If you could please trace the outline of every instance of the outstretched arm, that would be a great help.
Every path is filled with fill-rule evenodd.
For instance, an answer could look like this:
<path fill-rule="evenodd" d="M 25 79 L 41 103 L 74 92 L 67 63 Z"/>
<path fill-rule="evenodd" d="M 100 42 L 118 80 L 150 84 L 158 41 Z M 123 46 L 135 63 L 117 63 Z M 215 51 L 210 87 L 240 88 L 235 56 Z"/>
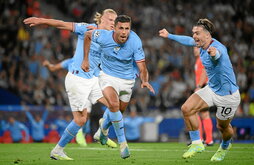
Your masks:
<path fill-rule="evenodd" d="M 32 115 L 29 111 L 27 111 L 25 112 L 28 119 L 31 123 L 31 124 L 35 124 L 36 123 Z"/>
<path fill-rule="evenodd" d="M 92 31 L 88 31 L 85 33 L 84 44 L 84 58 L 82 64 L 82 68 L 85 72 L 89 72 L 89 52 L 91 43 Z"/>
<path fill-rule="evenodd" d="M 8 123 L 4 120 L 1 121 L 1 126 L 3 130 L 4 131 L 9 129 L 10 125 L 9 123 Z"/>
<path fill-rule="evenodd" d="M 62 69 L 61 63 L 53 64 L 48 61 L 49 60 L 44 60 L 46 61 L 43 61 L 43 66 L 47 67 L 51 72 L 52 72 Z"/>
<path fill-rule="evenodd" d="M 44 122 L 45 122 L 47 118 L 48 114 L 48 110 L 46 108 L 43 114 L 42 119 Z"/>
<path fill-rule="evenodd" d="M 168 32 L 165 28 L 159 31 L 159 36 L 164 38 L 168 38 L 177 42 L 183 45 L 188 46 L 194 46 L 196 45 L 194 39 L 192 37 L 181 35 L 175 35 L 168 33 Z"/>
<path fill-rule="evenodd" d="M 22 123 L 19 123 L 19 125 L 20 129 L 25 131 L 25 140 L 28 141 L 29 141 L 29 131 L 27 127 Z"/>
<path fill-rule="evenodd" d="M 24 23 L 25 24 L 30 26 L 31 27 L 39 25 L 47 25 L 52 26 L 56 28 L 61 29 L 72 31 L 73 31 L 73 23 L 71 22 L 65 22 L 61 20 L 52 19 L 40 18 L 34 17 L 30 17 L 28 18 L 23 21 Z"/>
<path fill-rule="evenodd" d="M 140 73 L 141 84 L 141 88 L 147 87 L 150 91 L 150 92 L 155 93 L 154 89 L 153 88 L 149 83 L 148 80 L 149 80 L 149 76 L 146 66 L 145 61 L 140 61 L 142 62 L 137 62 L 137 65 L 139 69 Z"/>

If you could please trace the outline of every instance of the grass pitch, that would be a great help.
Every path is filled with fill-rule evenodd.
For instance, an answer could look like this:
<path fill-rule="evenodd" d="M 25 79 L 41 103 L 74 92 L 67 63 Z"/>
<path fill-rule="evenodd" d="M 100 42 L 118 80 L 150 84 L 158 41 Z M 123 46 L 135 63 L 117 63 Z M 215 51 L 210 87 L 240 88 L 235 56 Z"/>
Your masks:
<path fill-rule="evenodd" d="M 62 161 L 50 160 L 49 155 L 51 150 L 56 144 L 40 143 L 34 143 L 30 144 L 0 144 L 0 165 L 11 165 L 15 164 L 24 165 L 90 165 L 158 165 L 168 165 L 172 164 L 175 165 L 182 164 L 187 165 L 216 164 L 225 165 L 223 164 L 246 165 L 254 164 L 254 144 L 233 144 L 233 146 L 227 155 L 224 161 L 220 162 L 211 162 L 210 159 L 217 149 L 219 145 L 217 144 L 211 147 L 206 147 L 205 152 L 198 154 L 194 157 L 189 159 L 182 159 L 182 155 L 187 149 L 186 144 L 180 143 L 128 143 L 130 148 L 131 156 L 130 158 L 124 160 L 120 158 L 119 150 L 106 147 L 96 143 L 89 144 L 87 147 L 81 147 L 76 144 L 68 144 L 65 150 L 70 158 L 71 156 L 75 161 Z"/>

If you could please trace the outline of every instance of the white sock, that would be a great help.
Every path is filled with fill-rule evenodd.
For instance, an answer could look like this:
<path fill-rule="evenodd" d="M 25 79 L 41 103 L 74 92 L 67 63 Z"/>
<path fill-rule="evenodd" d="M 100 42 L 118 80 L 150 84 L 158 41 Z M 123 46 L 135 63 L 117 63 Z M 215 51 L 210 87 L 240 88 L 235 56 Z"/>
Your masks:
<path fill-rule="evenodd" d="M 54 149 L 54 150 L 59 151 L 63 151 L 64 147 L 62 147 L 57 144 Z"/>
<path fill-rule="evenodd" d="M 192 141 L 192 144 L 202 144 L 202 143 L 201 139 L 197 140 Z"/>

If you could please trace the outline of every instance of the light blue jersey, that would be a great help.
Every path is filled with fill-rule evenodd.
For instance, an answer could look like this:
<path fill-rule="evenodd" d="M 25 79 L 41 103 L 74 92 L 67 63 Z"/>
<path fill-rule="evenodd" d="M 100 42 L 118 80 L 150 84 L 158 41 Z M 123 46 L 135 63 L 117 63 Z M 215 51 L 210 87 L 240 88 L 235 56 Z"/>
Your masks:
<path fill-rule="evenodd" d="M 13 123 L 12 124 L 4 121 L 1 122 L 2 128 L 4 131 L 9 130 L 11 134 L 12 139 L 14 142 L 18 142 L 22 140 L 22 130 L 24 130 L 26 135 L 26 141 L 30 140 L 29 139 L 29 131 L 27 127 L 22 123 L 18 121 L 16 121 Z"/>
<path fill-rule="evenodd" d="M 124 79 L 135 79 L 136 77 L 136 70 L 133 63 L 136 62 L 144 61 L 145 57 L 144 52 L 142 47 L 142 43 L 140 39 L 135 32 L 131 31 L 129 36 L 127 40 L 124 44 L 119 44 L 114 41 L 113 36 L 114 31 L 100 30 L 94 30 L 92 36 L 92 41 L 99 44 L 101 47 L 103 54 L 102 52 L 101 63 L 101 68 L 103 72 L 114 77 L 116 77 Z"/>
<path fill-rule="evenodd" d="M 231 62 L 225 46 L 215 39 L 212 39 L 210 46 L 215 47 L 217 50 L 217 54 L 214 58 L 209 55 L 207 51 L 201 48 L 200 49 L 200 56 L 202 63 L 205 67 L 208 78 L 208 85 L 212 90 L 212 91 L 221 96 L 230 95 L 239 89 L 237 85 L 235 76 Z M 172 40 L 174 40 L 184 45 L 191 46 L 195 46 L 195 42 L 193 38 L 188 36 L 182 36 L 169 34 L 168 38 Z"/>
<path fill-rule="evenodd" d="M 134 78 L 138 78 L 140 73 L 139 70 L 138 66 L 137 66 L 136 62 L 133 62 L 134 71 L 133 75 L 134 73 Z"/>
<path fill-rule="evenodd" d="M 71 67 L 72 61 L 73 63 L 73 58 L 69 58 L 64 60 L 61 62 L 61 67 L 66 70 L 69 70 Z"/>
<path fill-rule="evenodd" d="M 98 26 L 94 24 L 78 23 L 74 23 L 74 33 L 78 35 L 78 39 L 75 53 L 73 57 L 73 62 L 70 66 L 69 71 L 70 72 L 78 76 L 88 79 L 92 78 L 95 74 L 96 76 L 98 71 L 99 73 L 99 69 L 98 66 L 100 62 L 101 54 L 100 46 L 97 44 L 93 42 L 91 43 L 89 55 L 90 71 L 88 72 L 84 72 L 81 67 L 82 62 L 84 57 L 83 48 L 85 31 L 86 32 L 88 31 L 87 27 L 90 26 Z"/>
<path fill-rule="evenodd" d="M 30 123 L 31 123 L 32 131 L 31 133 L 33 140 L 38 141 L 42 141 L 44 139 L 45 135 L 44 130 L 44 126 L 46 119 L 48 115 L 48 111 L 46 110 L 45 110 L 42 117 L 40 121 L 36 121 L 30 112 L 26 111 L 26 115 Z"/>

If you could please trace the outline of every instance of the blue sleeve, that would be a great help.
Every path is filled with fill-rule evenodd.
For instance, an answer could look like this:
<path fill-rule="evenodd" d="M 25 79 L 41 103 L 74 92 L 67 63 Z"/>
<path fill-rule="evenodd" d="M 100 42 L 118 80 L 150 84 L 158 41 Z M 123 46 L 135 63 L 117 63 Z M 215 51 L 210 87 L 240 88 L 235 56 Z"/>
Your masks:
<path fill-rule="evenodd" d="M 101 33 L 101 31 L 99 30 L 94 30 L 92 33 L 91 40 L 96 43 L 98 43 Z"/>
<path fill-rule="evenodd" d="M 144 117 L 143 120 L 143 122 L 154 122 L 156 120 L 152 117 Z"/>
<path fill-rule="evenodd" d="M 87 26 L 89 26 L 89 24 L 85 23 L 74 23 L 74 33 L 78 35 L 83 35 L 87 30 Z"/>
<path fill-rule="evenodd" d="M 35 122 L 35 121 L 33 117 L 30 112 L 27 111 L 25 112 L 28 119 L 31 123 L 33 126 Z"/>
<path fill-rule="evenodd" d="M 224 50 L 222 47 L 215 45 L 212 44 L 211 46 L 216 48 L 216 55 L 215 56 L 211 56 L 211 59 L 216 61 L 217 60 L 221 57 L 221 55 Z"/>
<path fill-rule="evenodd" d="M 42 117 L 42 120 L 45 122 L 48 115 L 48 110 L 45 110 Z"/>
<path fill-rule="evenodd" d="M 74 58 L 70 58 L 63 60 L 61 63 L 62 68 L 66 70 L 68 70 L 70 64 L 72 63 L 73 59 Z"/>
<path fill-rule="evenodd" d="M 104 43 L 105 45 L 105 41 L 109 39 L 106 37 L 110 37 L 107 35 L 108 34 L 106 33 L 110 31 L 99 29 L 98 30 L 94 30 L 92 33 L 92 41 L 100 45 Z"/>
<path fill-rule="evenodd" d="M 3 131 L 8 130 L 10 126 L 9 123 L 5 122 L 7 121 L 2 120 L 1 123 Z"/>
<path fill-rule="evenodd" d="M 213 60 L 217 60 L 221 57 L 221 53 L 217 50 L 216 51 L 216 55 L 215 56 L 211 56 L 211 57 Z"/>
<path fill-rule="evenodd" d="M 138 117 L 138 119 L 137 123 L 140 125 L 145 123 L 146 122 L 153 122 L 156 120 L 154 118 L 150 117 Z"/>
<path fill-rule="evenodd" d="M 56 119 L 54 122 L 55 126 L 56 124 L 58 128 L 59 127 L 65 126 L 64 122 L 61 121 Z"/>
<path fill-rule="evenodd" d="M 83 39 L 84 37 L 85 31 L 86 33 L 89 29 L 86 28 L 89 26 L 97 26 L 95 24 L 81 23 L 74 23 L 74 33 L 77 34 L 80 39 Z"/>
<path fill-rule="evenodd" d="M 140 38 L 136 35 L 134 41 L 133 39 L 134 51 L 134 57 L 135 61 L 139 61 L 145 59 L 145 55 L 142 47 L 142 42 Z"/>
<path fill-rule="evenodd" d="M 25 131 L 26 137 L 26 141 L 30 140 L 29 139 L 29 131 L 27 127 L 23 124 L 22 123 L 18 123 L 18 125 L 20 129 Z"/>
<path fill-rule="evenodd" d="M 169 33 L 168 38 L 177 42 L 183 45 L 188 46 L 194 46 L 196 45 L 194 39 L 192 37 L 188 36 L 178 35 L 170 34 Z"/>

